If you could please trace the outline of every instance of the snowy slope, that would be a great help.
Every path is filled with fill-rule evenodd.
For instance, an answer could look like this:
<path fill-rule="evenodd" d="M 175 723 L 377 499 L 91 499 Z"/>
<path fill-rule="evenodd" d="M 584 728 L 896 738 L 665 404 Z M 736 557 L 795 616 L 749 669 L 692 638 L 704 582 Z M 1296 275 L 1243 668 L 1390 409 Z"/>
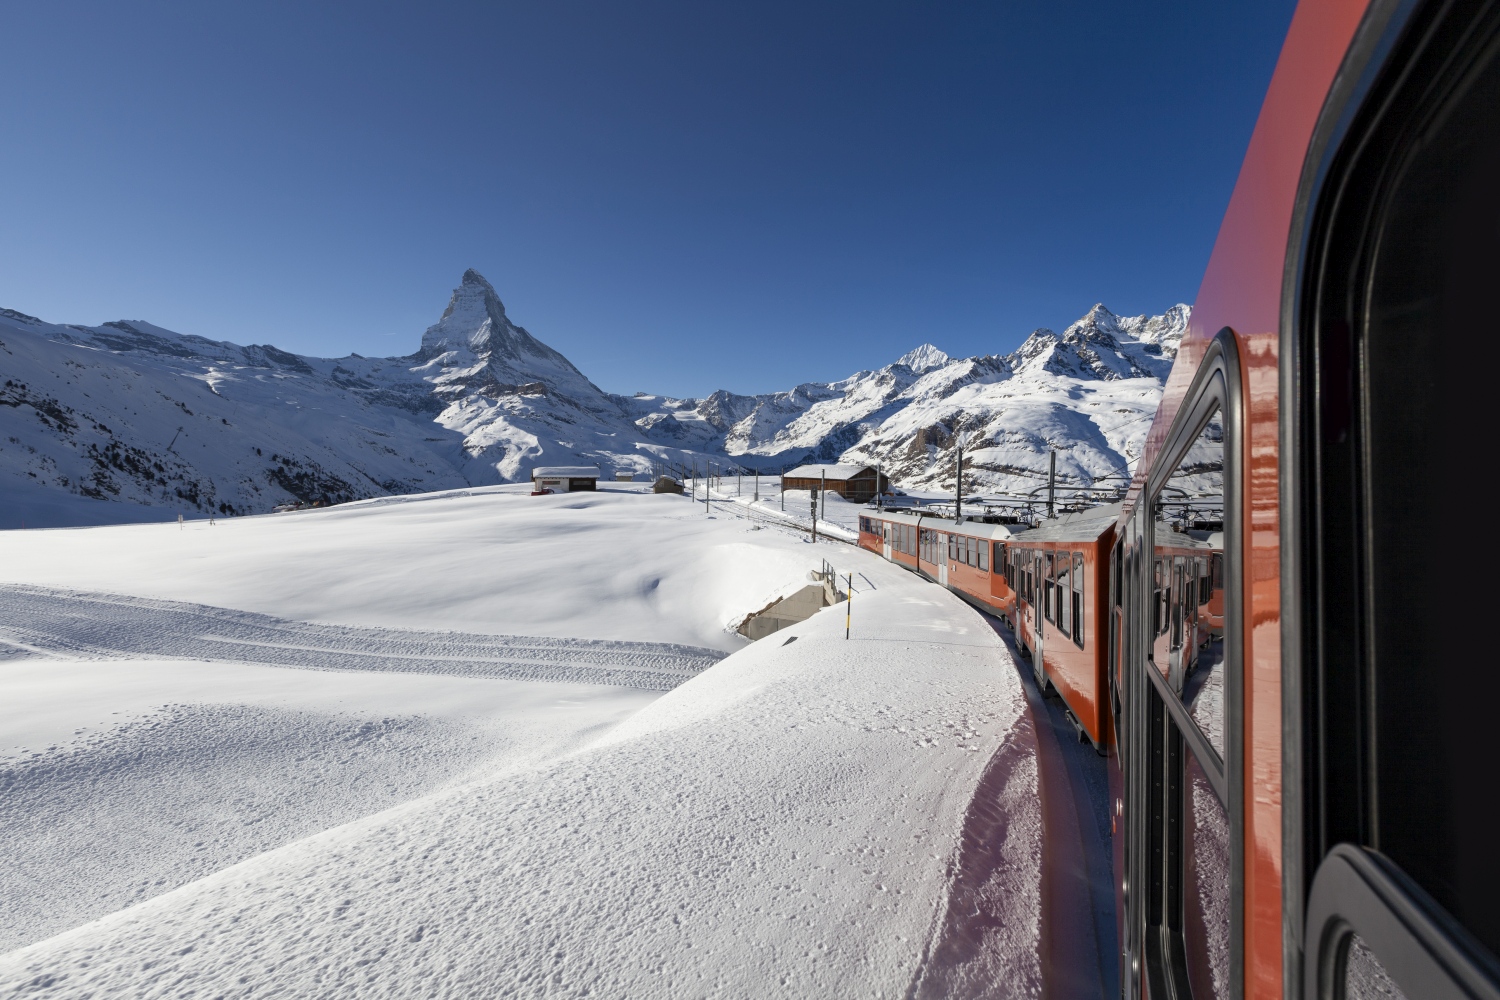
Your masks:
<path fill-rule="evenodd" d="M 6 641 L 0 665 L 0 768 L 9 789 L 0 838 L 12 863 L 0 877 L 9 920 L 42 920 L 47 940 L 12 922 L 0 929 L 34 943 L 0 957 L 0 989 L 52 996 L 474 996 L 927 995 L 946 978 L 1008 983 L 1015 995 L 1039 996 L 1040 834 L 1036 763 L 1022 734 L 1025 709 L 1016 668 L 1000 638 L 959 599 L 868 553 L 762 524 L 726 502 L 707 515 L 687 498 L 623 490 L 539 499 L 499 486 L 228 521 L 6 533 L 0 592 Z M 445 674 L 441 627 L 466 630 L 462 644 L 525 634 L 603 643 L 672 642 L 738 649 L 659 698 L 638 688 Z M 796 586 L 826 557 L 854 578 L 853 641 L 845 641 L 842 607 L 748 648 L 726 630 L 737 617 Z M 949 919 L 980 799 L 991 846 L 985 936 L 955 951 L 938 940 Z M 106 615 L 71 613 L 100 590 L 131 594 Z M 396 643 L 426 665 L 416 674 L 379 666 Z M 281 665 L 215 658 L 231 639 Z M 295 658 L 313 647 L 340 661 L 338 670 L 310 669 Z M 219 637 L 193 651 L 172 644 L 195 634 Z M 961 951 L 962 971 L 934 967 Z"/>
<path fill-rule="evenodd" d="M 1100 305 L 1059 334 L 1039 328 L 1011 355 L 953 359 L 927 343 L 882 369 L 860 372 L 838 383 L 807 383 L 787 392 L 750 397 L 719 392 L 700 401 L 648 396 L 617 397 L 644 433 L 656 440 L 723 452 L 743 466 L 774 469 L 803 462 L 880 462 L 898 484 L 909 488 L 952 490 L 957 443 L 965 445 L 966 491 L 1026 493 L 1045 479 L 1050 450 L 1057 449 L 1062 481 L 1086 486 L 1126 467 L 1138 455 L 1191 310 L 1181 304 L 1158 316 L 1119 317 Z"/>

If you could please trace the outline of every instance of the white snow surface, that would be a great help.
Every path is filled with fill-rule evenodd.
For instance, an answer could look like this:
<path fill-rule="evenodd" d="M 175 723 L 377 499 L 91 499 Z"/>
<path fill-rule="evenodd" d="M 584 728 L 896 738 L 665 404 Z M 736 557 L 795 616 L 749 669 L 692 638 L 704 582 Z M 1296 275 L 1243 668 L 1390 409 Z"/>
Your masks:
<path fill-rule="evenodd" d="M 47 996 L 928 996 L 940 982 L 1016 983 L 1018 996 L 1035 992 L 1040 838 L 1034 768 L 1013 743 L 1026 709 L 1015 667 L 996 633 L 956 597 L 848 544 L 810 544 L 770 513 L 716 498 L 709 516 L 688 498 L 629 490 L 532 498 L 502 486 L 209 523 L 0 532 L 0 776 L 6 869 L 0 949 L 0 990 Z M 1006 920 L 955 976 L 933 966 L 945 932 L 974 889 L 957 883 L 971 801 L 1006 749 L 1016 761 L 995 796 L 1016 812 L 995 849 L 1005 862 L 982 891 Z M 843 604 L 752 646 L 731 633 L 743 615 L 800 586 L 825 558 L 853 577 L 852 638 L 845 640 Z M 673 669 L 686 678 L 665 695 L 625 684 L 620 675 Z M 517 679 L 515 664 L 565 661 L 577 679 Z"/>

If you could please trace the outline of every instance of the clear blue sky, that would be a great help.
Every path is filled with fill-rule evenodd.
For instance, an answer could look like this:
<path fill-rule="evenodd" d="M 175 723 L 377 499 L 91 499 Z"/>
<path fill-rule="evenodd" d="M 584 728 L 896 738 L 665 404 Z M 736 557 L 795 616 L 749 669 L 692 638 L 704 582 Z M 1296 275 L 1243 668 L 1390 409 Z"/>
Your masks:
<path fill-rule="evenodd" d="M 1286 0 L 1225 0 L 1146 4 L 965 0 L 754 0 L 537 0 L 531 3 L 13 3 L 0 8 L 0 304 L 66 323 L 142 318 L 182 332 L 321 355 L 411 353 L 468 266 L 494 282 L 514 320 L 566 354 L 603 389 L 625 392 L 768 391 L 884 364 L 926 339 L 955 355 L 1011 351 L 1035 326 L 1062 327 L 1100 300 L 1120 313 L 1156 312 L 1194 295 L 1294 5 Z"/>

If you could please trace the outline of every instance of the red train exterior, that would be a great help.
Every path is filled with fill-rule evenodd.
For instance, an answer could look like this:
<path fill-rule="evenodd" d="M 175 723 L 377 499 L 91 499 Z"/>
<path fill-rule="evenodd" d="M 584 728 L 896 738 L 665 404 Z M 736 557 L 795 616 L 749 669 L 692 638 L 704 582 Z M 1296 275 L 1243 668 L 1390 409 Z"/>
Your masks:
<path fill-rule="evenodd" d="M 1111 756 L 1123 997 L 1131 999 L 1445 997 L 1500 998 L 1500 875 L 1491 737 L 1466 707 L 1500 703 L 1500 673 L 1452 630 L 1454 553 L 1413 525 L 1448 508 L 1441 486 L 1455 471 L 1439 443 L 1460 427 L 1491 427 L 1492 417 L 1457 411 L 1472 396 L 1451 346 L 1496 327 L 1493 292 L 1500 269 L 1500 1 L 1301 0 L 1284 45 L 1172 371 L 1124 503 L 1087 530 L 1061 519 L 992 542 L 988 569 L 937 558 L 969 526 L 910 514 L 871 515 L 859 541 L 1010 618 L 1040 680 L 1055 687 L 1094 745 Z M 1487 534 L 1464 564 L 1480 567 L 1468 605 L 1488 609 L 1490 547 Z M 893 530 L 911 546 L 886 551 Z"/>
<path fill-rule="evenodd" d="M 1004 564 L 1015 593 L 1010 614 L 1017 641 L 1030 659 L 1040 689 L 1054 689 L 1064 702 L 1075 724 L 1100 753 L 1106 753 L 1113 740 L 1107 672 L 1111 639 L 1108 627 L 1109 570 L 1118 505 L 1059 517 L 1043 526 L 1014 535 L 1007 545 Z"/>

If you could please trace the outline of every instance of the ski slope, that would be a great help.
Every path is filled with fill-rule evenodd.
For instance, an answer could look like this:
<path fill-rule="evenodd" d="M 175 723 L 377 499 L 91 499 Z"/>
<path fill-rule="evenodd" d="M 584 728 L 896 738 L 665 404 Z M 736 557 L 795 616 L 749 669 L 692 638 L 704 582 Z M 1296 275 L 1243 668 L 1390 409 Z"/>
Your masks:
<path fill-rule="evenodd" d="M 1040 837 L 1036 779 L 1018 673 L 998 635 L 954 596 L 845 543 L 818 543 L 734 505 L 624 490 L 534 499 L 505 486 L 226 521 L 0 533 L 0 821 L 0 848 L 19 861 L 0 877 L 0 991 L 42 996 L 900 996 L 975 995 L 999 981 L 1036 996 Z M 801 586 L 825 558 L 854 580 L 849 640 L 843 604 L 752 646 L 732 632 L 744 615 Z M 972 861 L 975 816 L 985 821 L 983 864 Z M 989 917 L 977 933 L 966 914 L 979 904 Z"/>

